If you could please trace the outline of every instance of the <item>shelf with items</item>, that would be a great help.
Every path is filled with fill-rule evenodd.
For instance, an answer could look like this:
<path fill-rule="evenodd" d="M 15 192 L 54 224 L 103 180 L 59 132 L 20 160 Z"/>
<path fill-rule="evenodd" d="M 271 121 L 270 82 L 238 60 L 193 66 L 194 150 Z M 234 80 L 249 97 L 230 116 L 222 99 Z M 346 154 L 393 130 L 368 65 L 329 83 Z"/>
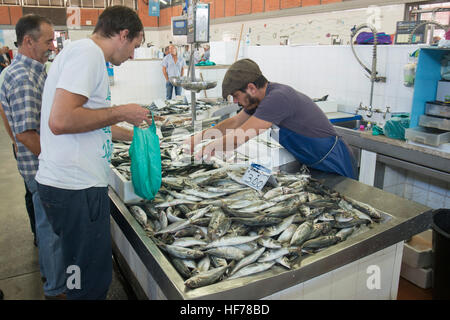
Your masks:
<path fill-rule="evenodd" d="M 448 119 L 439 118 L 447 116 L 447 109 L 450 109 L 450 104 L 436 101 L 437 99 L 438 84 L 442 81 L 442 72 L 441 72 L 443 57 L 450 54 L 450 49 L 446 48 L 433 48 L 421 48 L 418 61 L 414 89 L 414 94 L 411 112 L 410 129 L 407 129 L 406 138 L 408 140 L 438 147 L 443 143 L 447 143 L 450 132 L 448 132 Z M 435 128 L 444 129 L 439 131 Z"/>
<path fill-rule="evenodd" d="M 410 128 L 412 128 L 419 125 L 419 120 L 421 115 L 425 114 L 426 102 L 435 101 L 438 82 L 441 78 L 441 60 L 445 54 L 450 54 L 450 48 L 421 48 L 417 68 L 414 89 L 414 93 L 411 114 Z"/>

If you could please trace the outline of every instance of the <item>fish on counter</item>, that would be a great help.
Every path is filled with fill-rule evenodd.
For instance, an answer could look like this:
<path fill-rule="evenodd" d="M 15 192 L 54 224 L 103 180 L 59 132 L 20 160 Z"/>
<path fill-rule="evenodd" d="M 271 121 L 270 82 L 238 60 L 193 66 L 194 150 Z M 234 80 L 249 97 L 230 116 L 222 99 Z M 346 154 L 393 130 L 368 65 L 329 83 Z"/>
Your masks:
<path fill-rule="evenodd" d="M 297 268 L 294 261 L 303 255 L 313 254 L 349 239 L 367 228 L 383 221 L 383 216 L 379 211 L 366 204 L 343 196 L 314 179 L 304 170 L 296 174 L 272 173 L 278 184 L 275 188 L 267 184 L 260 193 L 239 182 L 247 168 L 224 162 L 196 163 L 191 156 L 184 153 L 180 144 L 183 138 L 171 140 L 163 139 L 161 143 L 162 175 L 162 186 L 154 200 L 130 205 L 129 210 L 149 236 L 167 257 L 183 279 L 188 290 L 231 279 L 249 276 L 275 268 L 287 271 Z M 125 173 L 128 159 L 126 144 L 120 144 L 113 154 L 116 158 L 114 162 Z"/>

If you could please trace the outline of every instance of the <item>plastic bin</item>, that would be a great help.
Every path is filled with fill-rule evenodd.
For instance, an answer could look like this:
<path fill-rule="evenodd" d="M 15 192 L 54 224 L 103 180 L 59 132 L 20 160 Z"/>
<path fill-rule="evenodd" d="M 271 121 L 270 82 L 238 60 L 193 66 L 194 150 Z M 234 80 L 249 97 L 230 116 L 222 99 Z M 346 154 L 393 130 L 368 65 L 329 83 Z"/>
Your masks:
<path fill-rule="evenodd" d="M 433 294 L 433 299 L 439 300 L 443 299 L 450 300 L 450 209 L 438 209 L 433 211 L 431 226 L 433 230 L 433 254 L 432 267 L 433 271 L 432 276 Z"/>
<path fill-rule="evenodd" d="M 426 105 L 425 113 L 429 115 L 439 116 L 443 117 L 450 118 L 450 104 L 448 104 L 437 102 L 427 102 Z"/>
<path fill-rule="evenodd" d="M 420 118 L 419 125 L 425 127 L 430 127 L 439 129 L 447 131 L 450 131 L 450 119 L 424 115 L 421 115 Z"/>
<path fill-rule="evenodd" d="M 433 128 L 418 127 L 411 128 L 405 129 L 405 139 L 420 143 L 434 146 L 438 146 L 444 143 L 450 142 L 450 132 L 448 132 Z"/>

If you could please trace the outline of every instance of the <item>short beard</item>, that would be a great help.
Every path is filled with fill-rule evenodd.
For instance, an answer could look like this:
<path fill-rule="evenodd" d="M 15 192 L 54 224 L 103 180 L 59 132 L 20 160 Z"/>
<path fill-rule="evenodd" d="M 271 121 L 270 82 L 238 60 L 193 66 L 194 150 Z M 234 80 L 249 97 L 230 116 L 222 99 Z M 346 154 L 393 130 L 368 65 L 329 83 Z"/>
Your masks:
<path fill-rule="evenodd" d="M 246 98 L 248 102 L 248 104 L 244 109 L 250 110 L 255 109 L 258 105 L 260 101 L 260 100 L 254 97 L 251 97 L 248 93 L 244 93 L 246 94 Z"/>

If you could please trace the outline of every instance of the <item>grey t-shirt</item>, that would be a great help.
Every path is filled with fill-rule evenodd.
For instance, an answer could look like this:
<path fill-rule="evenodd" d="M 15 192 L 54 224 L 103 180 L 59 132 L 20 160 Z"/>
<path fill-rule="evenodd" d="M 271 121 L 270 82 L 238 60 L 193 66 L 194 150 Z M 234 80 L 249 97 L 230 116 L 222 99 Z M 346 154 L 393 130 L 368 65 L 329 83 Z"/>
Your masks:
<path fill-rule="evenodd" d="M 284 127 L 301 135 L 312 138 L 323 138 L 337 135 L 336 131 L 322 110 L 307 96 L 299 92 L 287 85 L 271 82 L 269 82 L 267 87 L 265 96 L 258 106 L 258 107 L 250 111 L 244 109 L 247 114 L 252 115 L 259 119 L 271 122 L 279 127 Z"/>

